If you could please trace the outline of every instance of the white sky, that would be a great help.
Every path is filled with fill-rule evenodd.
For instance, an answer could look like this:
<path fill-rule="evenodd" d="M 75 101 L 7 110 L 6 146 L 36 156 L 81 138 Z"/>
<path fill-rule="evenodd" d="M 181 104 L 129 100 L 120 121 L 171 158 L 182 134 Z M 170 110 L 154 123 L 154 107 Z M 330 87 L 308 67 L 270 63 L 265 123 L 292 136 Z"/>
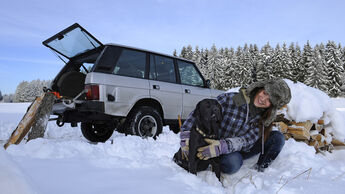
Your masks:
<path fill-rule="evenodd" d="M 19 82 L 24 80 L 29 81 L 36 79 L 53 79 L 63 66 L 62 62 L 51 52 L 40 43 L 65 28 L 76 22 L 81 25 L 103 43 L 117 43 L 170 54 L 175 50 L 180 51 L 183 46 L 191 45 L 209 49 L 214 43 L 217 47 L 233 47 L 242 46 L 246 43 L 261 46 L 268 42 L 273 46 L 277 44 L 297 42 L 301 47 L 309 40 L 312 45 L 330 40 L 345 45 L 345 28 L 343 24 L 344 18 L 345 1 L 337 0 L 236 0 L 120 0 L 113 1 L 107 0 L 100 1 L 90 0 L 71 1 L 63 0 L 56 1 L 35 0 L 13 0 L 1 2 L 0 9 L 0 92 L 13 94 Z"/>

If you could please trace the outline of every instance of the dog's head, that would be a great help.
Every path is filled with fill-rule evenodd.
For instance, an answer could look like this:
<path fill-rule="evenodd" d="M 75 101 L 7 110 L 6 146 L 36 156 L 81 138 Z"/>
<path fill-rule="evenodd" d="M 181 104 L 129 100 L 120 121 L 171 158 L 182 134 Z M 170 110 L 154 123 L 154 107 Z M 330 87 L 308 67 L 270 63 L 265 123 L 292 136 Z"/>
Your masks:
<path fill-rule="evenodd" d="M 220 104 L 214 99 L 204 99 L 198 103 L 194 111 L 193 115 L 196 119 L 196 124 L 205 134 L 210 135 L 214 135 L 218 136 L 218 131 L 220 126 L 220 122 L 221 122 L 223 117 L 222 112 L 222 108 Z"/>

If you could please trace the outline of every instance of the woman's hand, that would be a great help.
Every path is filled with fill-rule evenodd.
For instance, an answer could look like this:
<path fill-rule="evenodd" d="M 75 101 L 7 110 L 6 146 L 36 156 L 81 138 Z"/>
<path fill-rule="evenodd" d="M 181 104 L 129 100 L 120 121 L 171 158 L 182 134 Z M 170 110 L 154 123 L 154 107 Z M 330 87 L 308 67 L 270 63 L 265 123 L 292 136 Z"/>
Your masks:
<path fill-rule="evenodd" d="M 200 160 L 207 160 L 211 158 L 217 157 L 222 154 L 227 153 L 228 149 L 227 142 L 226 144 L 225 140 L 217 140 L 205 138 L 204 140 L 210 145 L 198 148 L 197 151 L 198 151 L 197 156 Z"/>

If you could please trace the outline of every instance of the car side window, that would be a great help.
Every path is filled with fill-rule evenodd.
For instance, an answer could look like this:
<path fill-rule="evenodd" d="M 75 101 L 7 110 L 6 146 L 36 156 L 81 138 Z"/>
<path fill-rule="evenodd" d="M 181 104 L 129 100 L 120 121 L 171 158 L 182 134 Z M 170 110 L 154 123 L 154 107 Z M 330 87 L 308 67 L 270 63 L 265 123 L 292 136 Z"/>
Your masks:
<path fill-rule="evenodd" d="M 128 49 L 123 49 L 116 64 L 115 68 L 113 72 L 116 75 L 129 76 L 131 77 L 144 78 L 145 72 L 146 57 L 146 53 Z"/>
<path fill-rule="evenodd" d="M 185 62 L 183 61 L 177 60 L 180 76 L 181 82 L 182 84 L 194 86 L 203 87 L 204 85 L 203 79 L 195 67 L 192 63 Z"/>
<path fill-rule="evenodd" d="M 176 83 L 176 78 L 174 64 L 173 59 L 171 58 L 151 54 L 150 57 L 150 69 L 149 78 L 153 80 L 163 81 L 167 82 Z"/>

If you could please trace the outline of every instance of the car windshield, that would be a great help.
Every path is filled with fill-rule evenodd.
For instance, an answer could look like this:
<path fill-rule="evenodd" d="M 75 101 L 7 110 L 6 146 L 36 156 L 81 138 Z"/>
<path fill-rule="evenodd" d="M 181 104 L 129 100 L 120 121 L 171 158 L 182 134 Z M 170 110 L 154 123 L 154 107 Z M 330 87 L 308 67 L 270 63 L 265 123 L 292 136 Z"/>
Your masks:
<path fill-rule="evenodd" d="M 47 41 L 47 45 L 64 56 L 68 58 L 71 58 L 87 51 L 98 47 L 102 45 L 96 40 L 90 36 L 80 28 L 76 28 L 64 34 L 59 35 L 58 37 L 48 42 Z"/>

